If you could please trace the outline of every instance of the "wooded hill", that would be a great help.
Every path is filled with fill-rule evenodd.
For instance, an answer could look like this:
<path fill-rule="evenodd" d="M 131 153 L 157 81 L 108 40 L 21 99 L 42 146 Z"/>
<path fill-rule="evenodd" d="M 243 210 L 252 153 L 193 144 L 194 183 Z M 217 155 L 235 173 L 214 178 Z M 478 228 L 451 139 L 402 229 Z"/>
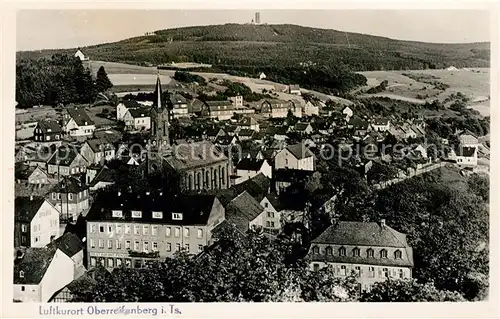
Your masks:
<path fill-rule="evenodd" d="M 369 35 L 285 24 L 279 25 L 227 24 L 178 28 L 156 31 L 154 35 L 136 37 L 116 42 L 86 47 L 81 49 L 93 60 L 101 60 L 145 65 L 187 61 L 212 64 L 226 70 L 230 65 L 236 70 L 249 67 L 293 67 L 301 64 L 333 66 L 340 64 L 347 65 L 353 71 L 422 69 L 431 68 L 444 68 L 452 65 L 456 67 L 489 67 L 490 51 L 490 43 L 444 44 L 404 41 Z M 56 53 L 74 53 L 76 49 L 31 51 L 17 52 L 18 59 L 46 57 Z"/>

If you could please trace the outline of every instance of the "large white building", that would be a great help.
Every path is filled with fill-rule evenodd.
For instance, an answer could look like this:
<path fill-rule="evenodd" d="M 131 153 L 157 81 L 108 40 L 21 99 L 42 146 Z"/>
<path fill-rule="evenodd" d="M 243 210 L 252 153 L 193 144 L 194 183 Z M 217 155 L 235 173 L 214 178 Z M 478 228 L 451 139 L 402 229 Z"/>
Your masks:
<path fill-rule="evenodd" d="M 315 157 L 313 153 L 302 143 L 297 143 L 299 144 L 291 145 L 278 152 L 275 157 L 275 169 L 290 169 L 299 170 L 314 171 L 315 167 Z"/>

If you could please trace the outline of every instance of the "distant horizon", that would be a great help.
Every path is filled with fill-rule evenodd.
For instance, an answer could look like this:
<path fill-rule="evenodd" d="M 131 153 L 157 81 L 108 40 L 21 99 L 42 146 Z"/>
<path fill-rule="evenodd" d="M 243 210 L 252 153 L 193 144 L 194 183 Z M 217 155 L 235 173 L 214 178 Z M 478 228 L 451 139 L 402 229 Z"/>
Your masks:
<path fill-rule="evenodd" d="M 29 51 L 76 49 L 103 44 L 117 42 L 131 38 L 143 36 L 147 32 L 181 28 L 231 24 L 248 24 L 256 10 L 168 10 L 157 10 L 153 11 L 141 10 L 94 10 L 79 12 L 48 10 L 23 10 L 18 12 L 17 31 L 17 45 L 16 52 Z M 378 10 L 376 15 L 373 10 L 331 10 L 327 11 L 301 10 L 293 11 L 289 10 L 271 11 L 261 10 L 261 25 L 294 25 L 303 27 L 338 31 L 387 38 L 394 40 L 438 44 L 460 44 L 491 43 L 488 11 L 470 10 Z M 132 19 L 137 20 L 137 24 L 131 26 L 126 22 Z M 425 20 L 425 24 L 413 24 L 412 20 L 419 23 Z M 32 21 L 42 21 L 42 25 L 32 23 Z M 346 14 L 353 16 L 344 21 Z M 213 12 L 220 12 L 220 16 L 214 16 Z M 172 19 L 165 19 L 165 15 L 172 16 Z M 348 27 L 353 21 L 358 23 Z M 188 23 L 192 20 L 200 23 Z M 249 21 L 242 21 L 247 17 Z M 358 21 L 365 21 L 364 25 Z"/>

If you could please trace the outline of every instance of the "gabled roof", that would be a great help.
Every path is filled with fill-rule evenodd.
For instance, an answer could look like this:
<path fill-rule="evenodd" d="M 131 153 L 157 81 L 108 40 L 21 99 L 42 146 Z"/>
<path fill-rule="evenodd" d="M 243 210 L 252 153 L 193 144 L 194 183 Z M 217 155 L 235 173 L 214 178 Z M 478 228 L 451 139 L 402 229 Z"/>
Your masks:
<path fill-rule="evenodd" d="M 456 155 L 458 156 L 467 157 L 474 157 L 474 155 L 476 152 L 476 148 L 474 147 L 458 147 L 456 151 Z"/>
<path fill-rule="evenodd" d="M 389 123 L 389 119 L 385 118 L 376 118 L 373 120 L 373 124 L 379 126 L 384 126 L 388 124 Z"/>
<path fill-rule="evenodd" d="M 62 146 L 51 156 L 48 162 L 48 164 L 56 165 L 58 164 L 63 166 L 67 166 L 71 164 L 75 158 L 79 155 L 75 149 L 74 147 L 64 146 Z"/>
<path fill-rule="evenodd" d="M 286 148 L 292 155 L 298 159 L 303 159 L 314 156 L 314 155 L 303 143 L 299 143 L 297 144 L 291 145 Z"/>
<path fill-rule="evenodd" d="M 15 222 L 21 222 L 30 223 L 33 219 L 39 210 L 42 205 L 45 201 L 44 197 L 33 197 L 33 200 L 29 197 L 15 197 Z"/>
<path fill-rule="evenodd" d="M 177 104 L 187 104 L 187 101 L 185 97 L 180 94 L 176 92 L 173 92 L 175 93 L 169 95 L 169 100 L 170 104 L 174 105 Z"/>
<path fill-rule="evenodd" d="M 305 131 L 310 125 L 309 123 L 297 122 L 294 127 L 295 130 L 298 131 Z"/>
<path fill-rule="evenodd" d="M 240 123 L 240 125 L 245 126 L 258 125 L 258 123 L 253 117 L 249 116 L 244 116 L 246 117 L 243 117 Z"/>
<path fill-rule="evenodd" d="M 270 135 L 286 135 L 288 128 L 287 126 L 268 126 L 265 132 L 265 134 Z"/>
<path fill-rule="evenodd" d="M 227 100 L 223 100 L 225 101 L 205 101 L 205 104 L 209 107 L 210 111 L 228 110 L 227 106 L 230 109 L 234 108 L 234 107 L 231 101 Z"/>
<path fill-rule="evenodd" d="M 234 136 L 226 135 L 222 136 L 217 136 L 215 143 L 221 145 L 226 145 L 226 146 L 231 144 L 235 138 Z"/>
<path fill-rule="evenodd" d="M 92 187 L 96 185 L 97 183 L 102 182 L 114 183 L 117 179 L 119 174 L 121 173 L 116 170 L 107 168 L 108 167 L 103 167 L 103 168 L 92 181 L 90 185 Z"/>
<path fill-rule="evenodd" d="M 180 171 L 193 168 L 218 163 L 229 159 L 213 145 L 210 141 L 201 141 L 199 142 L 194 142 L 180 145 L 174 155 L 164 159 L 168 164 L 176 170 Z"/>
<path fill-rule="evenodd" d="M 263 173 L 259 173 L 259 174 L 250 179 L 243 182 L 239 184 L 231 186 L 231 189 L 238 193 L 242 193 L 240 192 L 246 191 L 255 198 L 260 201 L 265 195 L 269 193 L 270 183 L 271 183 L 270 179 L 266 177 Z"/>
<path fill-rule="evenodd" d="M 135 108 L 133 109 L 129 109 L 128 111 L 134 119 L 137 118 L 150 117 L 150 108 Z"/>
<path fill-rule="evenodd" d="M 253 130 L 247 129 L 242 129 L 236 134 L 239 136 L 249 136 L 251 137 L 255 132 Z"/>
<path fill-rule="evenodd" d="M 259 171 L 264 163 L 266 161 L 264 160 L 259 160 L 247 158 L 243 158 L 236 166 L 236 170 L 240 170 Z"/>
<path fill-rule="evenodd" d="M 64 253 L 71 258 L 76 254 L 84 249 L 84 245 L 80 239 L 76 234 L 67 232 L 63 235 L 46 246 L 49 247 L 53 247 L 60 250 Z"/>
<path fill-rule="evenodd" d="M 61 127 L 56 121 L 48 120 L 43 120 L 38 122 L 38 128 L 41 129 L 44 134 L 51 133 L 60 133 L 62 132 L 62 128 Z"/>
<path fill-rule="evenodd" d="M 383 226 L 379 223 L 373 222 L 340 221 L 335 224 L 328 227 L 325 231 L 312 241 L 313 245 L 315 243 L 342 245 L 362 246 L 385 247 L 405 248 L 409 246 L 406 240 L 406 235 L 398 232 L 387 225 Z"/>
<path fill-rule="evenodd" d="M 87 140 L 86 142 L 92 150 L 95 153 L 114 149 L 114 146 L 109 142 L 104 139 L 89 139 L 91 140 Z"/>
<path fill-rule="evenodd" d="M 14 267 L 14 284 L 31 285 L 37 285 L 40 283 L 44 276 L 53 259 L 57 249 L 55 247 L 33 248 L 32 247 L 27 249 L 21 261 L 17 262 Z M 20 276 L 20 271 L 23 271 L 23 277 Z"/>
<path fill-rule="evenodd" d="M 41 172 L 46 176 L 47 176 L 47 172 L 41 167 L 40 166 L 36 166 L 16 165 L 15 170 L 15 178 L 21 180 L 28 180 L 31 175 L 37 170 Z"/>
<path fill-rule="evenodd" d="M 245 232 L 249 227 L 249 223 L 259 216 L 264 210 L 263 208 L 255 198 L 251 196 L 248 192 L 244 191 L 233 199 L 226 207 L 226 219 L 231 223 L 235 225 L 240 231 Z"/>
<path fill-rule="evenodd" d="M 203 108 L 205 105 L 203 102 L 198 99 L 195 98 L 188 102 L 188 109 L 189 113 L 192 113 L 201 112 Z"/>
<path fill-rule="evenodd" d="M 66 193 L 77 194 L 88 188 L 86 185 L 76 178 L 71 176 L 67 176 L 67 177 L 62 178 L 54 187 L 51 191 L 57 193 Z"/>
<path fill-rule="evenodd" d="M 69 115 L 75 122 L 78 126 L 94 125 L 95 124 L 90 118 L 83 108 L 68 108 L 67 111 Z"/>

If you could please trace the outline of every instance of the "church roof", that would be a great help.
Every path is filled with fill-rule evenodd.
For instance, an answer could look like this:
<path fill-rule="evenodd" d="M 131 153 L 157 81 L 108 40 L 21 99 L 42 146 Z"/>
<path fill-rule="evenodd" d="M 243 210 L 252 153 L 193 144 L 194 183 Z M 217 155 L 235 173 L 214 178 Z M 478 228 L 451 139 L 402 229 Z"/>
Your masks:
<path fill-rule="evenodd" d="M 187 143 L 174 146 L 173 155 L 165 158 L 165 159 L 168 164 L 176 170 L 182 171 L 210 165 L 229 160 L 223 153 L 218 150 L 214 144 L 209 141 L 200 141 L 198 142 Z"/>

